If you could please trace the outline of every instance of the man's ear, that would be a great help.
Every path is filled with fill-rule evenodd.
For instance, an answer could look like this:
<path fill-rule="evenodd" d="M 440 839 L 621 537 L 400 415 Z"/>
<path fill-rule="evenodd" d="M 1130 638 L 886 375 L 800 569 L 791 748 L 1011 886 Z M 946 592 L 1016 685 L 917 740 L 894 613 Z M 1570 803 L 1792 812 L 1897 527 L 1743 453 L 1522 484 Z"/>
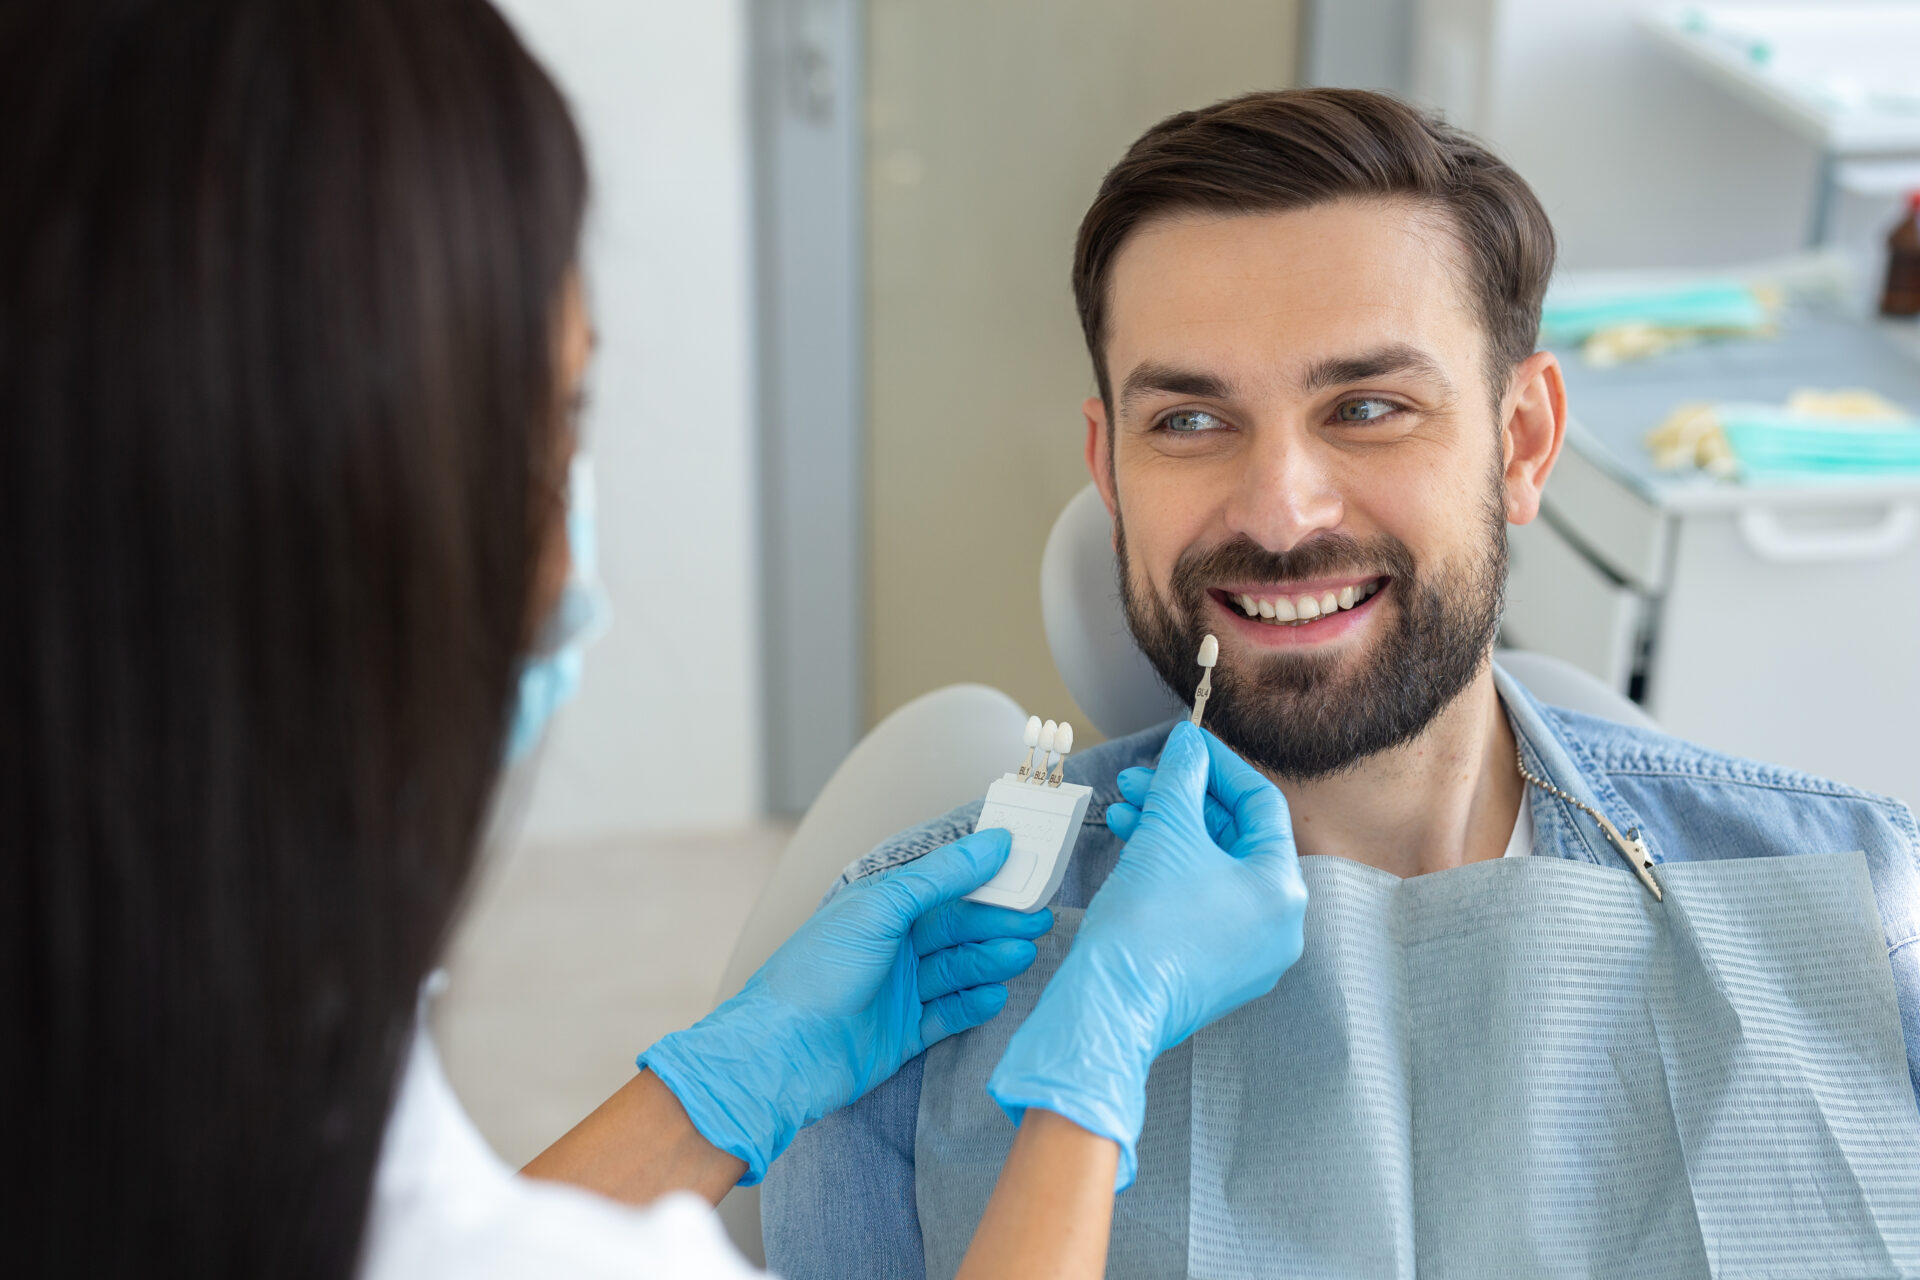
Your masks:
<path fill-rule="evenodd" d="M 1564 442 L 1567 413 L 1564 383 L 1558 360 L 1551 352 L 1537 352 L 1516 367 L 1506 403 L 1502 431 L 1503 473 L 1506 519 L 1514 525 L 1530 523 L 1538 515 L 1542 491 Z"/>
<path fill-rule="evenodd" d="M 1111 452 L 1112 436 L 1108 424 L 1105 402 L 1097 395 L 1084 399 L 1082 407 L 1086 430 L 1084 451 L 1087 467 L 1111 518 L 1117 511 L 1117 496 L 1114 483 Z"/>

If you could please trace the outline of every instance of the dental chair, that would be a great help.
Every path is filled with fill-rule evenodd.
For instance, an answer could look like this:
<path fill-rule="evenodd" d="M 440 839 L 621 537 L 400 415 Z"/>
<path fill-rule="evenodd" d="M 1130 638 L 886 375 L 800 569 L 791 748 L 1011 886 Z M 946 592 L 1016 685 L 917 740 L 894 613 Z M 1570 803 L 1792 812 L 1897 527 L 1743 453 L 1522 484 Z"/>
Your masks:
<path fill-rule="evenodd" d="M 731 996 L 814 910 L 842 869 L 886 838 L 979 797 L 1008 768 L 1017 752 L 1028 713 L 1005 694 L 982 685 L 962 684 L 937 689 L 896 710 L 871 731 L 836 770 L 798 826 L 742 931 L 720 985 L 718 1000 Z M 1045 630 L 1052 659 L 1086 720 L 1108 739 L 1125 736 L 1184 714 L 1128 633 L 1117 592 L 1110 518 L 1091 483 L 1068 502 L 1051 530 L 1041 561 L 1040 583 Z M 1495 660 L 1542 701 L 1637 727 L 1656 727 L 1642 709 L 1584 670 L 1545 654 L 1499 649 Z M 730 1235 L 749 1260 L 764 1265 L 757 1187 L 732 1191 L 719 1208 Z"/>

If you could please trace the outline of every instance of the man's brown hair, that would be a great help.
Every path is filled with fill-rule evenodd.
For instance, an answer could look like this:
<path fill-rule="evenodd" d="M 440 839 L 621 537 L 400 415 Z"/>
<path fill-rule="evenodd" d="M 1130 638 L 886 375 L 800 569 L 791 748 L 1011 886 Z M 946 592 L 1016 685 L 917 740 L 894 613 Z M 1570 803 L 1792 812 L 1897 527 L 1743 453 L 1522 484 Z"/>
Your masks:
<path fill-rule="evenodd" d="M 1556 256 L 1552 227 L 1537 198 L 1520 176 L 1469 135 L 1384 93 L 1318 88 L 1255 92 L 1166 118 L 1143 134 L 1106 176 L 1079 229 L 1073 273 L 1076 304 L 1103 400 L 1112 408 L 1110 381 L 1104 358 L 1110 273 L 1120 247 L 1135 228 L 1159 216 L 1180 212 L 1271 213 L 1305 208 L 1343 199 L 1406 200 L 1444 214 L 1458 241 L 1463 282 L 1476 302 L 1488 341 L 1488 374 L 1497 406 L 1515 366 L 1534 352 L 1542 298 Z"/>

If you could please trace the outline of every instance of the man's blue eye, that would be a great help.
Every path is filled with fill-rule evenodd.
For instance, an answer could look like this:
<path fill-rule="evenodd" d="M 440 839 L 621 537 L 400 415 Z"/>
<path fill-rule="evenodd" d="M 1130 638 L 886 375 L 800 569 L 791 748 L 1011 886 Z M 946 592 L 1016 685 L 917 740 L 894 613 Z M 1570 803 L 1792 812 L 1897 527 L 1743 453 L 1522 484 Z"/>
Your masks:
<path fill-rule="evenodd" d="M 1179 411 L 1168 416 L 1162 423 L 1165 428 L 1173 433 L 1190 434 L 1217 429 L 1221 424 L 1215 416 L 1203 411 Z"/>
<path fill-rule="evenodd" d="M 1359 398 L 1341 402 L 1336 408 L 1336 417 L 1342 422 L 1370 422 L 1387 416 L 1400 407 L 1393 402 L 1376 398 Z"/>

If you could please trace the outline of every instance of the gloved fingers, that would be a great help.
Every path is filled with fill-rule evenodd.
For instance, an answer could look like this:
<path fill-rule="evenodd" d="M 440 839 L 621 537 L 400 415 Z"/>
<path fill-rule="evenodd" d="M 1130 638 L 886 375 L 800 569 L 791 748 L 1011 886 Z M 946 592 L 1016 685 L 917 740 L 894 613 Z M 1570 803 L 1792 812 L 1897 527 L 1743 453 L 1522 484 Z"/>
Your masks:
<path fill-rule="evenodd" d="M 1175 725 L 1164 746 L 1146 797 L 1140 807 L 1144 817 L 1156 814 L 1177 821 L 1202 818 L 1203 803 L 1207 792 L 1209 768 L 1209 753 L 1202 732 L 1184 719 Z"/>
<path fill-rule="evenodd" d="M 912 935 L 916 954 L 923 956 L 962 944 L 1004 938 L 1035 939 L 1047 933 L 1053 925 L 1052 913 L 1045 909 L 1032 913 L 1020 912 L 1009 908 L 962 900 L 938 907 L 921 917 L 914 926 Z"/>
<path fill-rule="evenodd" d="M 1004 829 L 988 828 L 971 834 L 932 851 L 915 860 L 867 880 L 870 900 L 883 904 L 891 918 L 887 923 L 903 936 L 923 915 L 980 887 L 1002 868 L 1011 849 L 1011 834 Z"/>
<path fill-rule="evenodd" d="M 1136 831 L 1141 818 L 1140 810 L 1134 803 L 1116 802 L 1106 807 L 1105 820 L 1110 830 L 1123 843 L 1130 841 Z"/>
<path fill-rule="evenodd" d="M 920 1029 L 922 1048 L 929 1047 L 950 1035 L 978 1026 L 992 1019 L 1006 1006 L 1008 990 L 1002 985 L 987 985 L 962 990 L 939 998 L 923 1007 Z"/>
<path fill-rule="evenodd" d="M 1231 811 L 1247 796 L 1263 790 L 1273 789 L 1273 783 L 1209 731 L 1200 730 L 1200 739 L 1207 753 L 1210 772 L 1209 791 Z"/>
<path fill-rule="evenodd" d="M 1028 969 L 1037 957 L 1037 949 L 1032 942 L 1016 938 L 1003 938 L 990 941 L 966 943 L 921 957 L 918 964 L 918 995 L 921 1002 L 931 1002 L 958 991 L 1007 981 Z"/>
<path fill-rule="evenodd" d="M 1155 771 L 1149 767 L 1134 767 L 1121 771 L 1117 779 L 1125 804 L 1121 806 L 1108 806 L 1107 815 L 1108 826 L 1123 842 L 1130 839 L 1139 819 L 1139 807 L 1143 804 L 1151 786 Z M 1224 849 L 1230 849 L 1237 842 L 1239 834 L 1231 811 L 1209 794 L 1203 805 L 1206 826 L 1211 838 Z M 1120 819 L 1128 828 L 1124 831 L 1114 825 L 1115 807 L 1121 808 Z"/>
<path fill-rule="evenodd" d="M 1294 851 L 1290 813 L 1283 794 L 1272 782 L 1236 754 L 1210 732 L 1201 731 L 1208 758 L 1208 799 L 1230 815 L 1232 838 L 1217 841 L 1237 858 L 1261 851 Z"/>

